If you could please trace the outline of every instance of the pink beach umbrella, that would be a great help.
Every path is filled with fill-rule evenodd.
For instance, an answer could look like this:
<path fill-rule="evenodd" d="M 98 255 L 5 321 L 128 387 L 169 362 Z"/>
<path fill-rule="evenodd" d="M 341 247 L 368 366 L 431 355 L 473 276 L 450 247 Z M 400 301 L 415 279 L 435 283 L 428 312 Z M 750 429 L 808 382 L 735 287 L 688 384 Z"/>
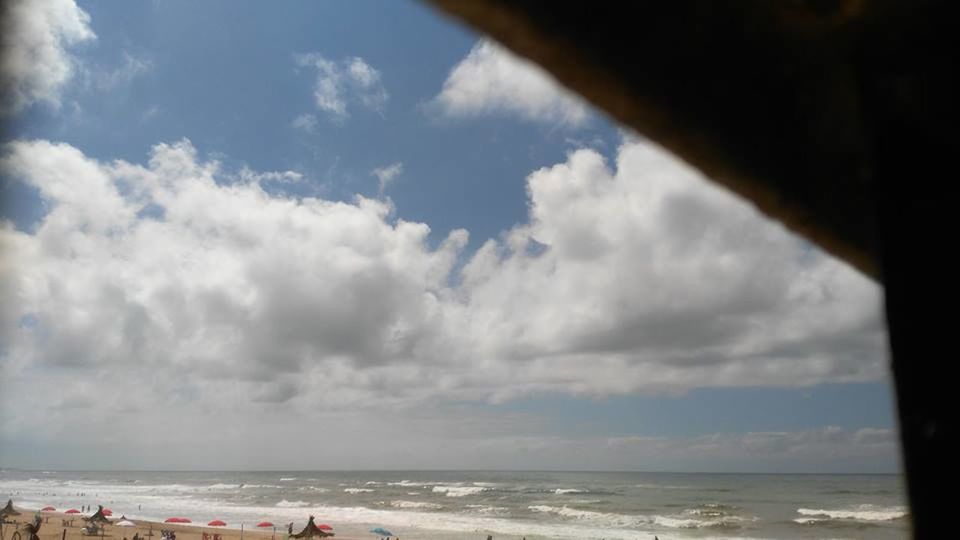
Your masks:
<path fill-rule="evenodd" d="M 80 510 L 73 508 L 71 508 L 64 513 L 69 514 L 77 514 L 81 513 Z"/>
<path fill-rule="evenodd" d="M 113 515 L 112 510 L 106 508 L 102 510 L 103 515 L 109 517 Z"/>
<path fill-rule="evenodd" d="M 274 524 L 268 521 L 262 521 L 255 526 L 260 527 L 272 527 L 275 525 Z"/>
<path fill-rule="evenodd" d="M 321 524 L 316 527 L 321 530 L 333 530 L 333 529 L 330 525 L 326 524 Z"/>
<path fill-rule="evenodd" d="M 184 517 L 170 517 L 165 520 L 165 523 L 191 523 L 193 522 L 189 519 Z"/>
<path fill-rule="evenodd" d="M 221 527 L 228 525 L 223 521 L 218 519 L 211 521 L 207 523 L 208 526 Z"/>
<path fill-rule="evenodd" d="M 47 506 L 43 508 L 42 507 L 41 512 L 52 512 L 56 511 L 55 507 L 51 506 Z"/>

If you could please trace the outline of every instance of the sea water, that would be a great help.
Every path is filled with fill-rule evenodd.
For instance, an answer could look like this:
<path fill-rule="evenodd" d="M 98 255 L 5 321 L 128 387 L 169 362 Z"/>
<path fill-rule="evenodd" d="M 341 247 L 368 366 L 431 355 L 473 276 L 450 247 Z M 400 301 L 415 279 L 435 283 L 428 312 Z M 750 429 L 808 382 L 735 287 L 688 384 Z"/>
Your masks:
<path fill-rule="evenodd" d="M 400 537 L 434 540 L 485 539 L 488 534 L 497 539 L 651 539 L 656 535 L 662 540 L 694 538 L 858 538 L 896 539 L 909 537 L 909 518 L 901 475 L 696 474 L 619 472 L 366 471 L 360 472 L 113 472 L 1 470 L 0 493 L 13 498 L 18 506 L 37 509 L 50 504 L 60 510 L 100 503 L 129 518 L 159 520 L 172 516 L 185 516 L 200 524 L 221 518 L 234 528 L 249 528 L 266 519 L 277 525 L 279 538 L 290 521 L 301 528 L 310 514 L 333 526 L 340 535 L 366 537 L 370 528 L 383 526 Z"/>

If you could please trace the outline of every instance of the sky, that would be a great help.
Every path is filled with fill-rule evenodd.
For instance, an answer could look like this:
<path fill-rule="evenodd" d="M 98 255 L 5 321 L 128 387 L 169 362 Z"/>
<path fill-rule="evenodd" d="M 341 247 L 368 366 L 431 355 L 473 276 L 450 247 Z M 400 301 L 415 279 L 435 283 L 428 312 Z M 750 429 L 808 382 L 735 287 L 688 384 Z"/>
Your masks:
<path fill-rule="evenodd" d="M 900 469 L 880 286 L 764 216 L 640 134 L 620 128 L 541 69 L 418 2 L 197 2 L 182 1 L 111 3 L 15 0 L 4 3 L 0 114 L 4 125 L 0 151 L 0 467 L 51 469 L 530 469 L 758 472 L 896 472 Z"/>

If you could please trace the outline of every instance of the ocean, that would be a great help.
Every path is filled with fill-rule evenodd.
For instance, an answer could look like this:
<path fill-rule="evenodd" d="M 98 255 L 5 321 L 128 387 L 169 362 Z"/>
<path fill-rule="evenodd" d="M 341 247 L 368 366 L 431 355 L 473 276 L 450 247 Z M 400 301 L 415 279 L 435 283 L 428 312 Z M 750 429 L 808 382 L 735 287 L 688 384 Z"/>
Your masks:
<path fill-rule="evenodd" d="M 370 527 L 385 527 L 400 537 L 432 540 L 493 539 L 637 539 L 780 538 L 908 539 L 909 517 L 900 475 L 705 474 L 613 472 L 372 471 L 350 472 L 109 472 L 1 470 L 0 491 L 20 506 L 37 509 L 50 504 L 61 510 L 87 504 L 104 504 L 120 516 L 161 521 L 169 516 L 185 516 L 200 524 L 219 517 L 235 528 L 250 527 L 265 519 L 278 525 L 278 538 L 289 521 L 301 528 L 310 514 L 345 535 L 368 536 Z"/>

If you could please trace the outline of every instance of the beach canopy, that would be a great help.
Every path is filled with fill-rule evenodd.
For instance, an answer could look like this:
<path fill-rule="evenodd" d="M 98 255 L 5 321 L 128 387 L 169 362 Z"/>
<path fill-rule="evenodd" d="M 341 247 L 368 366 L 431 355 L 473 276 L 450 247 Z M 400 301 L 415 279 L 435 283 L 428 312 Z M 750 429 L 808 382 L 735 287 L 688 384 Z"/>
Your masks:
<path fill-rule="evenodd" d="M 12 499 L 8 499 L 8 503 L 0 511 L 0 517 L 3 517 L 20 515 L 20 512 L 16 511 L 13 506 Z"/>
<path fill-rule="evenodd" d="M 64 513 L 69 514 L 79 514 L 80 512 L 80 510 L 73 508 L 71 508 Z"/>
<path fill-rule="evenodd" d="M 189 519 L 184 517 L 170 517 L 165 520 L 165 523 L 191 523 L 193 522 Z"/>
<path fill-rule="evenodd" d="M 108 509 L 103 509 L 102 511 L 103 515 L 109 517 L 113 515 L 112 510 Z"/>
<path fill-rule="evenodd" d="M 98 511 L 89 518 L 83 518 L 87 521 L 93 523 L 109 523 L 110 521 L 107 516 L 113 513 L 109 510 L 105 510 L 102 505 L 98 505 Z M 107 514 L 108 511 L 110 514 Z"/>
<path fill-rule="evenodd" d="M 321 530 L 328 531 L 333 530 L 333 529 L 330 525 L 326 524 L 321 524 L 316 527 Z"/>
<path fill-rule="evenodd" d="M 275 525 L 274 524 L 268 521 L 262 521 L 255 526 L 260 527 L 272 527 Z"/>
<path fill-rule="evenodd" d="M 289 535 L 292 538 L 310 538 L 315 536 L 320 537 L 324 537 L 333 536 L 333 533 L 329 533 L 322 530 L 314 523 L 314 516 L 310 516 L 307 524 L 301 532 Z"/>
<path fill-rule="evenodd" d="M 223 521 L 218 519 L 210 521 L 206 524 L 209 526 L 213 526 L 220 527 L 228 525 Z"/>
<path fill-rule="evenodd" d="M 376 528 L 369 530 L 371 531 L 369 532 L 374 533 L 380 536 L 388 536 L 386 537 L 394 536 L 393 533 L 381 527 Z"/>
<path fill-rule="evenodd" d="M 128 520 L 121 520 L 116 523 L 117 526 L 124 527 L 132 527 L 136 526 L 136 524 Z"/>
<path fill-rule="evenodd" d="M 43 508 L 40 510 L 43 512 L 51 512 L 56 511 L 55 507 L 51 506 L 47 506 Z"/>

